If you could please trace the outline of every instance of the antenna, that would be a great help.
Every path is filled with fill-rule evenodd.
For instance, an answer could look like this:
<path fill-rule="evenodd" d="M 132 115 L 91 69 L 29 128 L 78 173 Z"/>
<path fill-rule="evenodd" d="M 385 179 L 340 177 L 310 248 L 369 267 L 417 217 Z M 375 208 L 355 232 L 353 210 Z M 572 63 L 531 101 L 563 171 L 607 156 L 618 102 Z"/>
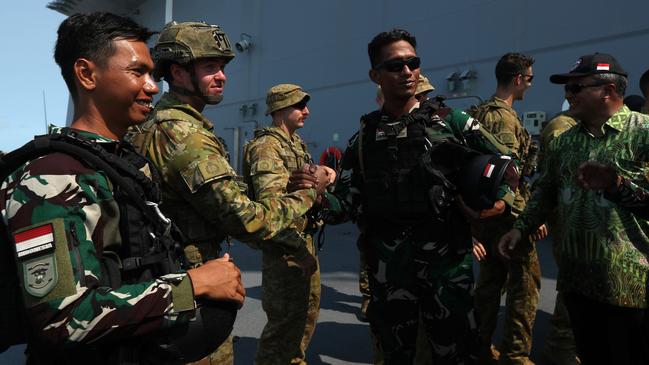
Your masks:
<path fill-rule="evenodd" d="M 47 135 L 48 131 L 48 122 L 46 105 L 45 92 L 45 90 L 42 90 L 43 100 L 44 118 L 45 128 L 45 132 Z"/>

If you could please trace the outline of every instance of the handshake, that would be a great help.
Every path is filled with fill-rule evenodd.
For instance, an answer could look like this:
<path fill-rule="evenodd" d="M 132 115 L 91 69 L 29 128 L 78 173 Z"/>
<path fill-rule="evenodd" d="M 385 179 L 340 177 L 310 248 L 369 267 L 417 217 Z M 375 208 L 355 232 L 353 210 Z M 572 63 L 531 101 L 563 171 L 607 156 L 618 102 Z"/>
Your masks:
<path fill-rule="evenodd" d="M 292 172 L 287 187 L 288 192 L 304 189 L 315 188 L 319 196 L 325 191 L 327 187 L 335 182 L 336 176 L 336 172 L 332 169 L 326 166 L 311 164 L 305 164 L 303 167 Z"/>

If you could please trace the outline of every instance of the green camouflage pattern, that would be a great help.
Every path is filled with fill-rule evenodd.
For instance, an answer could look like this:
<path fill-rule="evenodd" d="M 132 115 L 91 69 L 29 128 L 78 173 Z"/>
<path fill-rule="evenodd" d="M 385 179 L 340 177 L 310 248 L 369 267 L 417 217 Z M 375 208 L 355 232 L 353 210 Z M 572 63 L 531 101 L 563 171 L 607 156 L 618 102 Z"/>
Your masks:
<path fill-rule="evenodd" d="M 532 342 L 532 331 L 540 294 L 540 267 L 534 242 L 526 239 L 519 244 L 520 249 L 516 251 L 508 264 L 503 263 L 493 250 L 502 235 L 512 228 L 515 216 L 522 212 L 529 197 L 527 184 L 522 173 L 511 214 L 472 222 L 472 233 L 488 251 L 487 257 L 480 262 L 480 272 L 475 292 L 475 305 L 480 321 L 481 346 L 490 346 L 496 328 L 501 296 L 504 290 L 507 294 L 502 344 L 498 347 L 501 353 L 500 362 L 504 364 L 525 364 L 530 355 Z M 522 124 L 516 111 L 502 99 L 495 96 L 478 107 L 476 115 L 485 127 L 511 150 L 522 166 L 521 174 L 527 164 L 528 150 L 531 144 L 531 137 Z"/>
<path fill-rule="evenodd" d="M 306 102 L 310 99 L 310 95 L 302 90 L 300 86 L 292 84 L 280 84 L 272 87 L 267 91 L 266 101 L 267 109 L 265 114 L 268 115 L 275 111 L 297 104 L 306 98 Z"/>
<path fill-rule="evenodd" d="M 202 260 L 214 258 L 218 253 L 220 244 L 228 235 L 244 242 L 258 242 L 270 239 L 308 211 L 315 200 L 316 194 L 314 189 L 301 190 L 281 196 L 270 196 L 251 201 L 246 194 L 247 186 L 228 163 L 225 147 L 213 133 L 213 125 L 197 111 L 190 106 L 182 103 L 171 93 L 165 93 L 145 123 L 134 127 L 126 137 L 144 154 L 151 160 L 161 173 L 163 202 L 161 208 L 182 230 L 187 240 L 186 244 L 198 247 Z M 294 251 L 305 244 L 305 238 L 289 231 L 283 233 L 281 244 L 289 251 Z"/>
<path fill-rule="evenodd" d="M 473 306 L 473 274 L 470 254 L 457 253 L 456 248 L 450 249 L 450 242 L 430 241 L 421 241 L 410 238 L 407 233 L 397 238 L 388 237 L 367 227 L 373 223 L 364 220 L 362 203 L 364 196 L 362 175 L 359 163 L 359 139 L 357 133 L 350 141 L 343 158 L 342 167 L 333 192 L 336 205 L 341 209 L 331 209 L 329 222 L 334 224 L 351 219 L 358 224 L 365 237 L 359 244 L 365 255 L 369 270 L 370 293 L 372 297 L 368 313 L 373 331 L 379 339 L 384 353 L 386 364 L 401 364 L 414 363 L 420 308 L 428 343 L 432 349 L 433 363 L 474 363 L 478 348 L 477 327 Z M 498 144 L 497 140 L 476 121 L 469 117 L 464 112 L 453 110 L 440 123 L 441 127 L 429 132 L 438 133 L 430 138 L 476 142 L 469 147 L 485 153 L 495 153 L 508 148 Z M 465 138 L 466 134 L 475 132 L 483 135 L 483 139 Z M 433 233 L 437 226 L 430 224 Z M 470 229 L 467 221 L 465 231 Z M 468 241 L 465 247 L 471 247 Z"/>
<path fill-rule="evenodd" d="M 106 343 L 137 344 L 139 336 L 155 334 L 157 330 L 186 324 L 193 315 L 195 307 L 190 278 L 184 273 L 173 274 L 112 289 L 101 285 L 102 273 L 100 256 L 107 251 L 119 252 L 121 243 L 119 228 L 119 207 L 113 195 L 113 186 L 104 173 L 91 169 L 69 155 L 58 153 L 52 153 L 26 163 L 7 178 L 0 188 L 0 210 L 11 234 L 52 222 L 54 227 L 56 266 L 58 280 L 53 289 L 43 296 L 36 296 L 24 291 L 25 308 L 35 339 L 60 349 L 84 349 L 89 343 L 100 348 Z M 96 140 L 99 145 L 110 151 L 115 149 L 117 142 L 86 132 L 80 132 L 84 137 Z"/>
<path fill-rule="evenodd" d="M 268 319 L 260 338 L 258 352 L 255 360 L 255 364 L 306 364 L 306 351 L 314 332 L 319 312 L 321 290 L 319 269 L 309 278 L 304 278 L 294 256 L 285 254 L 280 245 L 273 247 L 272 243 L 278 242 L 280 238 L 274 238 L 269 245 L 262 246 L 262 306 Z M 244 147 L 244 158 L 243 171 L 251 189 L 251 193 L 257 200 L 285 194 L 290 173 L 312 160 L 304 143 L 296 132 L 291 136 L 284 130 L 275 125 L 255 131 L 255 137 Z M 303 232 L 307 225 L 307 219 L 302 217 L 295 220 L 287 229 L 302 235 L 307 239 L 306 254 L 316 256 L 312 236 Z"/>
<path fill-rule="evenodd" d="M 155 64 L 153 75 L 158 82 L 162 78 L 168 63 L 173 62 L 180 64 L 186 64 L 201 58 L 224 58 L 229 61 L 235 57 L 235 55 L 231 48 L 231 44 L 227 36 L 218 25 L 211 25 L 201 22 L 189 22 L 179 23 L 172 21 L 163 28 L 152 50 L 152 58 Z"/>
<path fill-rule="evenodd" d="M 560 252 L 558 291 L 578 293 L 597 301 L 616 306 L 632 308 L 647 308 L 646 292 L 647 274 L 649 270 L 646 253 L 649 246 L 649 222 L 640 218 L 625 208 L 605 198 L 603 192 L 583 189 L 577 185 L 575 174 L 579 165 L 588 160 L 593 160 L 614 166 L 619 174 L 636 185 L 638 194 L 647 194 L 649 170 L 649 117 L 623 107 L 602 125 L 603 137 L 593 138 L 581 124 L 565 132 L 551 142 L 546 150 L 540 178 L 536 181 L 534 193 L 525 211 L 518 218 L 514 226 L 526 235 L 542 224 L 553 209 L 557 208 L 557 242 Z"/>

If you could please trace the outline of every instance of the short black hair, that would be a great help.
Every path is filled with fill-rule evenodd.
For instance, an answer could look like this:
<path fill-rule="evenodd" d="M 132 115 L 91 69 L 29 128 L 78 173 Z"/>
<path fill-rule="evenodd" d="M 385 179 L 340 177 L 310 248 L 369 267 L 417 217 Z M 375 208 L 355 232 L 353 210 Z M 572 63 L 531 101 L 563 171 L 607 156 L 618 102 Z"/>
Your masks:
<path fill-rule="evenodd" d="M 642 75 L 639 82 L 639 86 L 641 91 L 645 98 L 649 97 L 649 69 L 642 74 Z"/>
<path fill-rule="evenodd" d="M 498 62 L 495 68 L 495 75 L 499 86 L 506 86 L 518 75 L 524 73 L 526 69 L 534 64 L 534 59 L 530 56 L 519 53 L 510 52 L 503 55 Z"/>
<path fill-rule="evenodd" d="M 54 59 L 61 69 L 61 73 L 66 83 L 72 97 L 76 100 L 77 94 L 73 69 L 74 64 L 78 58 L 85 58 L 96 63 L 100 66 L 104 67 L 108 58 L 115 52 L 113 41 L 125 39 L 146 42 L 153 33 L 146 28 L 142 27 L 129 18 L 105 12 L 94 12 L 92 13 L 80 13 L 70 16 L 61 23 L 57 31 L 58 37 L 54 51 Z"/>
<path fill-rule="evenodd" d="M 389 31 L 380 33 L 374 37 L 368 45 L 368 53 L 372 68 L 375 68 L 379 61 L 381 50 L 384 46 L 401 40 L 404 40 L 411 44 L 414 49 L 416 49 L 416 37 L 405 30 L 396 28 Z"/>

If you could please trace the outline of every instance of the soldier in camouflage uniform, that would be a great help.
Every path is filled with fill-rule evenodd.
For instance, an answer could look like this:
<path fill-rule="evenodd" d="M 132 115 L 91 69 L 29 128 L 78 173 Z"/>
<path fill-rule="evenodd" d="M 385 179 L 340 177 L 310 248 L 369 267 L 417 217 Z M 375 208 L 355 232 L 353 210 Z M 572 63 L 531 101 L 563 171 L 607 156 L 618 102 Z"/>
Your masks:
<path fill-rule="evenodd" d="M 134 128 L 127 138 L 161 171 L 163 202 L 161 210 L 173 219 L 185 235 L 185 252 L 189 261 L 195 265 L 219 256 L 221 242 L 228 236 L 247 242 L 255 242 L 272 238 L 311 208 L 317 196 L 315 189 L 299 190 L 283 196 L 268 196 L 253 203 L 247 196 L 245 184 L 229 164 L 225 147 L 213 132 L 213 125 L 201 113 L 207 104 L 216 104 L 222 100 L 222 94 L 226 79 L 223 68 L 234 56 L 227 36 L 218 26 L 195 22 L 179 23 L 173 22 L 166 25 L 154 46 L 152 55 L 155 63 L 154 76 L 157 80 L 164 78 L 169 85 L 170 92 L 164 94 L 145 123 Z M 281 233 L 282 246 L 295 257 L 295 262 L 307 271 L 315 269 L 315 263 L 307 248 L 305 238 L 292 230 Z M 219 364 L 233 364 L 232 340 L 228 340 L 206 363 Z M 324 189 L 325 180 L 319 189 Z"/>
<path fill-rule="evenodd" d="M 570 365 L 579 364 L 577 359 L 574 338 L 567 310 L 562 293 L 557 292 L 554 311 L 550 323 L 550 328 L 549 333 L 545 339 L 545 344 L 543 350 L 544 356 L 556 365 Z M 571 115 L 569 111 L 565 111 L 551 119 L 541 132 L 539 140 L 540 143 L 539 166 L 543 166 L 543 156 L 551 141 L 578 123 Z M 560 260 L 560 251 L 558 245 L 559 239 L 557 230 L 556 211 L 549 215 L 546 223 L 549 233 L 553 240 L 553 251 L 554 257 L 558 265 Z"/>
<path fill-rule="evenodd" d="M 268 319 L 259 340 L 259 346 L 255 361 L 256 364 L 306 364 L 305 353 L 315 329 L 319 311 L 321 289 L 319 268 L 310 277 L 305 275 L 297 268 L 292 255 L 287 254 L 281 243 L 273 240 L 268 244 L 262 245 L 262 306 Z M 272 115 L 272 126 L 255 131 L 255 137 L 244 147 L 244 162 L 243 173 L 250 188 L 250 193 L 254 199 L 259 199 L 286 194 L 286 188 L 290 174 L 313 160 L 296 130 L 302 128 L 309 114 L 309 110 L 307 106 L 310 96 L 297 85 L 289 84 L 280 84 L 269 89 L 266 100 L 267 108 L 266 115 Z M 316 222 L 305 216 L 294 221 L 289 228 L 306 238 L 308 251 L 315 257 L 315 251 L 312 234 L 317 228 Z"/>
<path fill-rule="evenodd" d="M 531 57 L 517 53 L 508 53 L 503 55 L 497 64 L 495 70 L 498 85 L 494 97 L 480 105 L 474 116 L 493 134 L 502 142 L 509 147 L 521 163 L 521 179 L 511 213 L 488 220 L 472 223 L 473 236 L 484 245 L 487 251 L 487 257 L 480 262 L 480 272 L 475 295 L 475 303 L 480 322 L 481 349 L 480 360 L 484 363 L 495 363 L 498 358 L 498 353 L 490 342 L 495 331 L 502 292 L 505 288 L 507 294 L 504 332 L 501 346 L 499 364 L 532 364 L 529 358 L 532 341 L 532 330 L 539 298 L 540 282 L 540 267 L 534 241 L 526 240 L 520 245 L 514 257 L 508 264 L 504 264 L 495 254 L 493 248 L 501 236 L 510 229 L 517 215 L 522 211 L 529 196 L 529 190 L 524 178 L 532 174 L 530 153 L 531 139 L 512 106 L 514 101 L 523 99 L 525 91 L 531 86 L 533 76 L 532 65 L 534 61 Z"/>
<path fill-rule="evenodd" d="M 467 143 L 477 150 L 494 153 L 497 149 L 490 141 L 498 143 L 465 113 L 441 107 L 431 100 L 419 103 L 415 97 L 420 63 L 415 51 L 416 39 L 404 30 L 396 29 L 376 36 L 367 47 L 371 63 L 370 78 L 384 90 L 385 102 L 381 110 L 362 117 L 360 132 L 352 138 L 343 158 L 341 175 L 336 184 L 334 194 L 341 209 L 337 211 L 331 207 L 330 219 L 333 224 L 347 219 L 355 220 L 364 236 L 363 248 L 367 253 L 371 299 L 368 314 L 373 331 L 378 337 L 387 364 L 412 364 L 415 358 L 417 331 L 421 319 L 435 364 L 473 364 L 477 348 L 477 328 L 474 315 L 472 293 L 473 281 L 469 225 L 462 213 L 486 216 L 503 212 L 514 197 L 512 186 L 501 186 L 493 207 L 482 211 L 473 211 L 455 199 L 452 186 L 458 181 L 451 182 L 440 176 L 440 172 L 430 165 L 420 165 L 416 161 L 429 157 L 450 170 L 461 167 L 445 165 L 441 160 L 449 161 L 450 154 L 436 154 L 440 148 L 468 148 Z M 428 181 L 427 172 L 438 176 Z M 383 171 L 397 166 L 402 170 Z"/>
<path fill-rule="evenodd" d="M 498 243 L 498 252 L 507 258 L 524 236 L 546 221 L 548 214 L 557 209 L 557 237 L 560 256 L 557 289 L 564 295 L 579 357 L 584 364 L 649 364 L 647 321 L 647 294 L 649 231 L 645 204 L 640 203 L 648 197 L 649 149 L 649 116 L 629 110 L 622 102 L 628 81 L 627 74 L 613 56 L 601 52 L 580 57 L 568 73 L 551 75 L 550 82 L 564 85 L 565 95 L 571 106 L 570 113 L 580 122 L 550 142 L 545 152 L 541 175 L 535 183 L 533 195 L 511 230 Z"/>
<path fill-rule="evenodd" d="M 187 335 L 189 324 L 197 310 L 197 302 L 212 299 L 229 299 L 241 306 L 245 294 L 238 269 L 227 259 L 209 261 L 204 267 L 160 275 L 160 270 L 148 265 L 149 256 L 140 257 L 142 266 L 125 267 L 134 262 L 127 252 L 133 252 L 134 231 L 154 233 L 147 221 L 129 221 L 124 215 L 129 204 L 119 196 L 117 183 L 102 169 L 94 169 L 89 161 L 81 161 L 69 154 L 52 152 L 24 164 L 3 181 L 0 190 L 0 207 L 4 223 L 12 240 L 28 328 L 28 364 L 87 364 L 158 363 L 177 362 L 179 358 L 165 357 L 161 347 L 149 348 L 158 338 L 181 339 Z M 151 33 L 129 19 L 106 13 L 74 14 L 59 26 L 55 55 L 76 107 L 69 134 L 88 141 L 101 156 L 113 156 L 115 166 L 128 166 L 146 179 L 154 175 L 145 162 L 126 145 L 118 142 L 130 124 L 143 122 L 158 88 L 150 75 L 153 65 L 146 42 Z M 139 241 L 153 247 L 167 241 L 159 234 L 156 242 L 146 233 Z M 140 160 L 141 166 L 133 165 L 117 156 L 129 156 Z M 167 250 L 164 258 L 154 262 L 174 264 L 166 259 L 171 252 Z M 196 358 L 182 357 L 189 360 L 198 359 L 214 349 L 216 345 Z M 193 336 L 192 340 L 199 346 L 202 341 Z M 212 322 L 203 316 L 206 326 Z M 110 267 L 118 271 L 112 276 Z"/>

